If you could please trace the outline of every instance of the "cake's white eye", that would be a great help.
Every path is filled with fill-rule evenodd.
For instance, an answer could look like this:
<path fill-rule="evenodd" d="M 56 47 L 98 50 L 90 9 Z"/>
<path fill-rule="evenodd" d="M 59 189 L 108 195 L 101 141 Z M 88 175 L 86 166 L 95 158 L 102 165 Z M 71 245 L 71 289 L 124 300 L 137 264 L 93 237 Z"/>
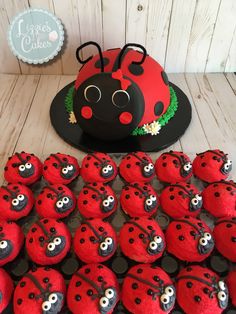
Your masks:
<path fill-rule="evenodd" d="M 48 301 L 46 301 L 42 303 L 42 310 L 45 311 L 49 311 L 51 308 L 51 303 Z"/>
<path fill-rule="evenodd" d="M 130 96 L 127 91 L 123 90 L 119 90 L 115 91 L 112 95 L 112 101 L 113 105 L 119 108 L 123 108 L 127 105 L 130 100 Z"/>
<path fill-rule="evenodd" d="M 217 296 L 220 301 L 225 301 L 227 297 L 225 292 L 223 291 L 219 291 L 221 292 L 218 292 Z"/>
<path fill-rule="evenodd" d="M 149 248 L 152 250 L 156 250 L 158 246 L 156 242 L 155 241 L 151 241 L 149 245 Z"/>
<path fill-rule="evenodd" d="M 63 197 L 62 201 L 63 201 L 64 204 L 68 204 L 69 202 L 69 198 L 67 197 Z"/>
<path fill-rule="evenodd" d="M 202 196 L 198 194 L 195 195 L 195 196 L 198 201 L 201 201 L 202 200 Z"/>
<path fill-rule="evenodd" d="M 151 199 L 147 199 L 146 201 L 146 205 L 151 206 L 152 204 L 152 200 Z"/>
<path fill-rule="evenodd" d="M 102 297 L 99 302 L 99 303 L 102 308 L 106 308 L 109 304 L 109 302 L 108 298 L 104 297 Z"/>
<path fill-rule="evenodd" d="M 174 289 L 171 287 L 166 287 L 165 290 L 165 294 L 166 294 L 171 297 L 172 296 L 174 295 Z"/>
<path fill-rule="evenodd" d="M 31 169 L 32 168 L 32 164 L 30 163 L 26 163 L 25 166 L 26 169 Z"/>
<path fill-rule="evenodd" d="M 55 249 L 55 244 L 53 243 L 49 243 L 47 247 L 48 250 L 50 251 L 54 251 Z"/>
<path fill-rule="evenodd" d="M 113 168 L 111 165 L 107 165 L 108 170 L 111 171 Z"/>
<path fill-rule="evenodd" d="M 168 296 L 170 295 L 164 294 L 162 295 L 161 295 L 160 299 L 163 304 L 168 304 L 170 301 L 170 297 Z"/>
<path fill-rule="evenodd" d="M 0 242 L 0 249 L 4 249 L 8 246 L 7 241 L 4 240 Z"/>
<path fill-rule="evenodd" d="M 25 197 L 24 196 L 23 194 L 19 194 L 17 197 L 17 198 L 19 201 L 23 201 Z"/>
<path fill-rule="evenodd" d="M 73 166 L 72 165 L 68 165 L 67 168 L 69 171 L 73 170 Z"/>
<path fill-rule="evenodd" d="M 16 198 L 12 200 L 12 205 L 15 206 L 19 205 L 19 200 Z"/>
<path fill-rule="evenodd" d="M 226 287 L 224 282 L 223 281 L 219 281 L 218 284 L 219 288 L 224 291 L 225 289 L 226 291 Z"/>
<path fill-rule="evenodd" d="M 198 205 L 198 201 L 199 202 L 197 198 L 193 197 L 195 198 L 192 198 L 191 202 L 193 206 L 194 205 Z"/>
<path fill-rule="evenodd" d="M 151 163 L 148 164 L 150 170 L 154 169 L 154 165 Z"/>
<path fill-rule="evenodd" d="M 107 237 L 106 239 L 105 237 L 105 242 L 109 245 L 110 245 L 114 242 L 113 241 L 111 237 Z"/>
<path fill-rule="evenodd" d="M 108 168 L 106 167 L 105 166 L 102 170 L 103 173 L 106 174 L 109 172 Z"/>
<path fill-rule="evenodd" d="M 52 304 L 56 303 L 58 299 L 57 294 L 55 293 L 53 293 L 49 295 L 48 301 Z"/>
<path fill-rule="evenodd" d="M 208 241 L 212 239 L 212 237 L 210 233 L 204 233 L 204 239 L 205 237 Z"/>
<path fill-rule="evenodd" d="M 112 289 L 106 289 L 105 292 L 105 296 L 109 299 L 113 298 L 114 296 L 114 290 Z"/>
<path fill-rule="evenodd" d="M 162 242 L 162 238 L 159 236 L 155 236 L 154 239 L 155 242 L 159 244 Z"/>
<path fill-rule="evenodd" d="M 93 103 L 98 103 L 101 98 L 101 90 L 95 85 L 90 85 L 86 87 L 84 91 L 84 96 L 87 101 Z"/>
<path fill-rule="evenodd" d="M 188 172 L 192 167 L 191 163 L 189 162 L 187 163 L 183 166 L 183 169 Z"/>
<path fill-rule="evenodd" d="M 206 246 L 208 242 L 207 239 L 203 238 L 200 238 L 199 242 L 201 244 L 199 245 Z"/>
<path fill-rule="evenodd" d="M 20 165 L 18 169 L 20 169 L 18 170 L 22 172 L 25 171 L 25 166 L 24 165 Z"/>
<path fill-rule="evenodd" d="M 109 201 L 108 200 L 104 200 L 103 202 L 103 206 L 106 207 L 110 206 L 109 205 Z"/>
<path fill-rule="evenodd" d="M 150 199 L 154 202 L 157 200 L 156 196 L 152 195 L 150 195 Z"/>
<path fill-rule="evenodd" d="M 103 251 L 106 251 L 108 248 L 108 244 L 106 242 L 102 242 L 100 245 L 100 249 Z"/>
<path fill-rule="evenodd" d="M 68 172 L 68 168 L 66 167 L 64 168 L 62 168 L 62 172 L 63 174 L 67 174 Z"/>
<path fill-rule="evenodd" d="M 150 170 L 149 165 L 146 165 L 144 168 L 144 170 L 145 172 L 149 172 Z"/>
<path fill-rule="evenodd" d="M 58 208 L 62 208 L 63 206 L 63 202 L 61 201 L 57 201 L 56 204 L 57 209 Z"/>
<path fill-rule="evenodd" d="M 108 196 L 108 200 L 110 203 L 114 201 L 114 197 L 112 196 Z"/>
<path fill-rule="evenodd" d="M 57 237 L 53 240 L 53 243 L 56 245 L 60 245 L 62 241 L 61 242 L 61 238 Z"/>

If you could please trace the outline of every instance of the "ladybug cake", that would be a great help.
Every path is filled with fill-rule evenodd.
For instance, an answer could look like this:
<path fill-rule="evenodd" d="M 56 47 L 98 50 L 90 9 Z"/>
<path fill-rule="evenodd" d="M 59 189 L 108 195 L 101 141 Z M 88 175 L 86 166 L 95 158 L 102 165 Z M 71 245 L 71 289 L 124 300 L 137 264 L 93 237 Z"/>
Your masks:
<path fill-rule="evenodd" d="M 134 182 L 136 183 L 127 183 L 122 189 L 120 200 L 121 206 L 124 212 L 131 217 L 152 216 L 156 214 L 159 204 L 158 195 L 150 184 L 141 182 L 141 183 Z"/>
<path fill-rule="evenodd" d="M 204 189 L 202 193 L 203 199 L 203 207 L 215 217 L 219 218 L 229 216 L 233 216 L 236 212 L 236 183 L 232 181 L 227 181 L 221 180 L 223 181 L 219 181 L 211 183 Z"/>
<path fill-rule="evenodd" d="M 129 312 L 137 314 L 154 314 L 169 313 L 173 308 L 175 304 L 176 294 L 175 288 L 173 283 L 168 275 L 161 268 L 154 265 L 146 264 L 141 264 L 133 267 L 129 270 L 124 280 L 121 295 L 121 299 L 125 307 Z"/>
<path fill-rule="evenodd" d="M 179 182 L 181 183 L 172 184 L 166 187 L 162 192 L 160 196 L 160 203 L 163 210 L 165 212 L 171 217 L 177 219 L 187 215 L 190 216 L 196 217 L 199 213 L 203 203 L 202 198 L 200 192 L 194 185 L 183 182 Z"/>
<path fill-rule="evenodd" d="M 111 258 L 114 254 L 116 250 L 117 246 L 117 238 L 116 233 L 112 226 L 107 222 L 102 221 L 102 220 L 97 218 L 97 219 L 86 220 L 82 222 L 80 226 L 77 230 L 75 234 L 74 241 L 74 250 L 79 259 L 86 263 L 104 262 Z"/>
<path fill-rule="evenodd" d="M 67 217 L 76 207 L 76 199 L 73 193 L 67 186 L 60 184 L 56 184 L 50 185 L 44 187 L 38 196 L 36 200 L 36 210 L 39 216 L 45 218 L 51 218 L 58 219 Z"/>
<path fill-rule="evenodd" d="M 225 217 L 216 221 L 214 231 L 213 229 L 213 233 L 215 240 L 215 245 L 217 249 L 224 257 L 233 262 L 236 262 L 236 217 Z"/>
<path fill-rule="evenodd" d="M 6 309 L 9 303 L 10 303 L 14 288 L 13 282 L 8 274 L 4 269 L 0 268 L 0 313 L 3 313 L 4 309 Z"/>
<path fill-rule="evenodd" d="M 113 214 L 116 210 L 118 205 L 118 201 L 116 196 L 114 192 L 110 186 L 103 183 L 96 182 L 92 183 L 88 183 L 83 187 L 78 196 L 78 208 L 82 216 L 86 218 L 99 218 L 103 219 L 108 217 Z"/>
<path fill-rule="evenodd" d="M 24 314 L 30 312 L 33 314 L 55 314 L 60 313 L 64 305 L 66 297 L 66 286 L 62 275 L 57 271 L 48 267 L 40 267 L 34 270 L 28 272 L 24 276 L 18 283 L 14 293 L 14 314 Z"/>
<path fill-rule="evenodd" d="M 124 223 L 124 224 L 120 231 L 119 237 L 120 243 L 120 247 L 124 255 L 133 260 L 137 262 L 146 263 L 151 263 L 155 261 L 162 256 L 166 246 L 164 234 L 156 221 L 150 218 L 144 217 L 139 218 L 134 218 Z"/>
<path fill-rule="evenodd" d="M 58 153 L 56 154 L 52 154 L 44 161 L 43 168 L 43 176 L 46 181 L 50 184 L 62 184 L 66 185 L 70 183 L 78 177 L 79 175 L 80 170 L 79 165 L 76 158 L 69 155 Z"/>
<path fill-rule="evenodd" d="M 168 227 L 165 234 L 167 245 L 167 251 L 177 257 L 178 259 L 189 262 L 200 262 L 207 258 L 210 255 L 214 248 L 214 240 L 211 231 L 207 225 L 203 221 L 190 217 L 185 217 L 171 222 Z"/>
<path fill-rule="evenodd" d="M 228 274 L 227 280 L 227 284 L 229 292 L 230 297 L 232 301 L 232 303 L 235 307 L 236 305 L 236 270 L 232 271 Z"/>
<path fill-rule="evenodd" d="M 16 223 L 12 222 L 8 222 L 0 219 L 0 267 L 12 261 L 17 257 L 21 250 L 24 244 L 24 235 L 21 229 Z"/>
<path fill-rule="evenodd" d="M 17 183 L 19 184 L 9 184 L 5 186 L 0 187 L 0 219 L 15 221 L 19 219 L 28 215 L 32 209 L 34 204 L 34 197 L 32 192 L 27 186 Z"/>
<path fill-rule="evenodd" d="M 197 154 L 193 162 L 193 171 L 194 175 L 203 181 L 207 183 L 209 183 L 226 179 L 229 175 L 232 169 L 232 162 L 224 152 L 217 149 L 213 150 L 208 150 L 204 152 Z"/>
<path fill-rule="evenodd" d="M 95 42 L 90 41 L 81 45 L 76 52 L 77 60 L 83 65 L 78 74 L 76 81 L 66 86 L 57 94 L 52 103 L 50 113 L 51 121 L 58 134 L 66 141 L 85 151 L 122 152 L 141 150 L 146 151 L 156 151 L 173 144 L 184 132 L 191 121 L 191 106 L 187 97 L 178 87 L 168 81 L 167 75 L 158 62 L 148 55 L 146 50 L 142 45 L 133 43 L 125 44 L 123 48 L 116 48 L 102 51 L 100 46 Z M 86 47 L 97 50 L 98 54 L 82 59 L 80 55 Z"/>
<path fill-rule="evenodd" d="M 84 266 L 77 271 L 73 276 L 69 284 L 67 295 L 67 303 L 70 311 L 74 314 L 86 314 L 90 313 L 95 314 L 109 314 L 113 313 L 114 308 L 119 300 L 119 285 L 115 275 L 111 270 L 103 265 L 99 264 L 90 264 Z"/>
<path fill-rule="evenodd" d="M 155 175 L 155 171 L 153 162 L 149 155 L 145 153 L 141 152 L 133 152 L 123 157 L 121 162 L 119 166 L 119 172 L 121 177 L 127 182 L 149 182 L 153 179 Z"/>
<path fill-rule="evenodd" d="M 42 175 L 42 164 L 38 157 L 37 158 L 34 154 L 24 153 L 26 152 L 23 152 L 19 153 L 15 153 L 13 156 L 9 157 L 9 158 L 4 169 L 4 174 L 5 180 L 9 183 L 21 183 L 27 185 L 31 185 L 40 179 Z"/>
<path fill-rule="evenodd" d="M 189 181 L 192 175 L 192 165 L 190 159 L 187 155 L 182 152 L 174 151 L 170 151 L 162 154 L 159 157 L 156 161 L 155 165 L 155 169 L 157 177 L 161 182 L 169 183 L 184 182 Z"/>
<path fill-rule="evenodd" d="M 220 314 L 226 309 L 228 304 L 229 294 L 227 286 L 224 281 L 220 279 L 218 275 L 207 268 L 202 267 L 197 265 L 193 265 L 186 268 L 182 269 L 176 279 L 177 301 L 179 305 L 186 314 Z"/>
<path fill-rule="evenodd" d="M 41 219 L 34 223 L 31 228 L 26 237 L 26 249 L 29 256 L 32 261 L 40 265 L 51 265 L 56 264 L 63 260 L 70 248 L 71 240 L 71 236 L 69 231 L 67 227 L 63 222 L 52 219 Z"/>
<path fill-rule="evenodd" d="M 87 182 L 102 182 L 104 183 L 109 182 L 114 180 L 117 175 L 118 170 L 116 164 L 108 154 L 97 152 L 93 152 L 95 153 L 91 153 L 84 157 L 81 168 L 81 175 L 84 181 Z"/>

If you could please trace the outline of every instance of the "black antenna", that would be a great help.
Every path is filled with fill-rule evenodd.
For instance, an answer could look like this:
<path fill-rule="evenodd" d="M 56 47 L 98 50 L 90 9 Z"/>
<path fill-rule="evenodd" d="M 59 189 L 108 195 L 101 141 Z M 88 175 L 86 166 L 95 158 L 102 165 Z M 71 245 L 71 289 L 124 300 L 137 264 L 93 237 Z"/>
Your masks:
<path fill-rule="evenodd" d="M 94 57 L 92 56 L 88 57 L 86 60 L 82 60 L 79 55 L 79 53 L 83 48 L 88 46 L 91 45 L 96 46 L 98 50 L 100 58 L 101 68 L 101 72 L 104 72 L 104 63 L 103 59 L 102 52 L 101 48 L 98 43 L 92 41 L 88 41 L 90 42 L 87 42 L 78 47 L 76 51 L 76 57 L 79 63 L 80 62 L 81 64 L 85 64 L 86 63 Z"/>
<path fill-rule="evenodd" d="M 134 47 L 140 48 L 141 49 L 143 53 L 142 58 L 140 61 L 133 61 L 132 64 L 136 64 L 139 65 L 143 63 L 144 62 L 147 55 L 146 49 L 142 46 L 143 45 L 133 43 L 129 43 L 125 45 L 124 46 L 120 52 L 118 59 L 118 70 L 121 66 L 122 61 L 122 57 L 126 49 L 131 46 Z"/>

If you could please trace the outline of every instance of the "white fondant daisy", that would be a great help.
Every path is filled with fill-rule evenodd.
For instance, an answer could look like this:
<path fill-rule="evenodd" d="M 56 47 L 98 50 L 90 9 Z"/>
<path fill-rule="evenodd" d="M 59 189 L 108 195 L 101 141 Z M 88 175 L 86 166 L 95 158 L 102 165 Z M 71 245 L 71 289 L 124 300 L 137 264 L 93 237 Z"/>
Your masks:
<path fill-rule="evenodd" d="M 157 121 L 153 121 L 153 122 L 149 124 L 145 124 L 143 127 L 144 131 L 148 134 L 155 135 L 159 134 L 159 133 L 161 129 L 161 124 Z"/>

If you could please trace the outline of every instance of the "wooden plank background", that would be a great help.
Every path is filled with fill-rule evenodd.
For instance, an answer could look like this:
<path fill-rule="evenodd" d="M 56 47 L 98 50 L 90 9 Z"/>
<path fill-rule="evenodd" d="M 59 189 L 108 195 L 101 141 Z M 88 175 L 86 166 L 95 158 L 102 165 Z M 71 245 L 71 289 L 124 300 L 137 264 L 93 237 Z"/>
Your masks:
<path fill-rule="evenodd" d="M 88 40 L 95 40 L 105 49 L 121 46 L 128 42 L 137 42 L 146 46 L 150 54 L 164 66 L 167 72 L 236 72 L 236 0 L 230 0 L 0 0 L 0 73 L 27 74 L 76 74 L 79 68 L 75 56 L 75 50 L 82 43 Z M 34 66 L 26 64 L 17 60 L 10 51 L 7 42 L 7 31 L 12 18 L 21 11 L 30 7 L 37 7 L 44 8 L 53 12 L 62 20 L 66 31 L 66 46 L 62 54 L 49 64 L 41 66 Z M 86 54 L 94 53 L 94 50 L 87 49 Z"/>

